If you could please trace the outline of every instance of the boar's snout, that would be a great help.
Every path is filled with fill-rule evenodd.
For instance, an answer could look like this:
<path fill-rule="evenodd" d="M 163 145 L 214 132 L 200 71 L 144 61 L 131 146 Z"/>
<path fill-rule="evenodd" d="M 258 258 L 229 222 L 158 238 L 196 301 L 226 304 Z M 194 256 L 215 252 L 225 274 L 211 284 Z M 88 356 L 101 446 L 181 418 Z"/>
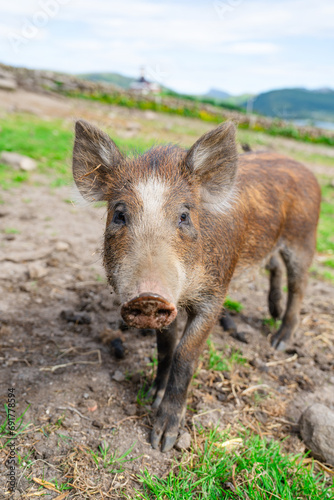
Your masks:
<path fill-rule="evenodd" d="M 158 294 L 148 293 L 143 293 L 122 305 L 121 314 L 125 322 L 130 326 L 138 328 L 151 328 L 160 329 L 169 325 L 176 317 L 177 313 L 177 309 L 173 303 L 169 302 Z"/>

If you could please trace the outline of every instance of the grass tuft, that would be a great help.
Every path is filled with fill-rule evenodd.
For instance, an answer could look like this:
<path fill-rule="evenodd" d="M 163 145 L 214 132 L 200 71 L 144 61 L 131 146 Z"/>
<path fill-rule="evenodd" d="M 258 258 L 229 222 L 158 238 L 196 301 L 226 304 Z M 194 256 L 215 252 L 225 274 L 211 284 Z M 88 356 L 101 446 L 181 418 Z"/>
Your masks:
<path fill-rule="evenodd" d="M 235 365 L 243 365 L 247 363 L 247 359 L 242 356 L 241 350 L 236 350 L 232 349 L 229 355 L 227 355 L 223 352 L 218 351 L 211 340 L 207 340 L 208 350 L 205 356 L 207 359 L 207 366 L 209 370 L 218 371 L 232 371 Z"/>
<path fill-rule="evenodd" d="M 278 442 L 268 441 L 257 436 L 245 437 L 240 446 L 239 439 L 232 439 L 225 433 L 220 433 L 215 429 L 198 439 L 190 457 L 186 455 L 175 465 L 167 476 L 163 478 L 152 476 L 146 471 L 139 477 L 143 490 L 137 492 L 136 498 L 145 500 L 156 499 L 186 500 L 194 499 L 198 500 L 239 499 L 253 500 L 276 499 L 287 500 L 332 499 L 334 494 L 334 485 L 333 480 L 326 477 L 324 473 L 316 473 L 314 467 L 306 468 L 303 464 L 302 456 L 286 456 L 282 454 Z"/>

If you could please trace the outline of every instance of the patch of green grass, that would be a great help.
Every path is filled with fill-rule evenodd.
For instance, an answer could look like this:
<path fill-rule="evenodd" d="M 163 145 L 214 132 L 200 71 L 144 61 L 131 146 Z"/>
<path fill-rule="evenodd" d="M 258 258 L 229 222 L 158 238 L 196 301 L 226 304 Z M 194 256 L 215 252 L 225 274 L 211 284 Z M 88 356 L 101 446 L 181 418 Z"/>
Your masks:
<path fill-rule="evenodd" d="M 334 259 L 329 259 L 325 261 L 322 263 L 326 266 L 334 269 Z"/>
<path fill-rule="evenodd" d="M 318 229 L 317 248 L 318 252 L 323 253 L 329 253 L 334 252 L 334 190 L 331 186 L 327 185 L 322 185 L 322 199 L 320 217 Z"/>
<path fill-rule="evenodd" d="M 149 392 L 153 384 L 149 384 L 146 380 L 143 385 L 140 388 L 138 392 L 136 397 L 136 401 L 139 406 L 144 406 L 151 403 L 152 402 L 152 398 L 149 394 Z"/>
<path fill-rule="evenodd" d="M 3 232 L 6 234 L 20 234 L 20 231 L 18 229 L 12 228 L 5 228 Z"/>
<path fill-rule="evenodd" d="M 334 484 L 333 479 L 329 479 L 322 473 L 316 473 L 313 466 L 309 469 L 303 465 L 302 457 L 282 454 L 279 444 L 273 441 L 268 441 L 257 436 L 246 437 L 238 446 L 231 448 L 223 444 L 230 439 L 228 434 L 214 430 L 202 435 L 203 440 L 198 439 L 190 455 L 186 454 L 180 462 L 175 464 L 167 476 L 162 478 L 151 475 L 146 471 L 138 477 L 142 485 L 142 491 L 137 491 L 136 499 L 151 500 L 155 499 L 186 500 L 194 499 L 199 500 L 239 499 L 260 500 L 268 499 L 295 500 L 307 500 L 311 499 L 326 500 L 334 498 Z"/>
<path fill-rule="evenodd" d="M 331 214 L 322 213 L 319 222 L 318 230 L 317 247 L 318 252 L 323 253 L 327 253 L 330 251 L 334 251 L 334 218 Z M 325 209 L 325 207 L 322 208 Z"/>
<path fill-rule="evenodd" d="M 100 275 L 101 274 L 96 274 L 95 278 L 97 282 L 102 283 L 106 283 L 106 279 L 105 277 Z"/>
<path fill-rule="evenodd" d="M 271 318 L 264 318 L 262 321 L 263 325 L 266 325 L 270 327 L 270 329 L 274 329 L 276 330 L 280 327 L 282 322 L 281 320 L 277 320 L 273 318 L 269 317 Z"/>
<path fill-rule="evenodd" d="M 62 426 L 62 424 L 66 416 L 65 413 L 61 413 L 63 414 L 56 420 L 54 424 L 57 429 L 60 429 Z"/>
<path fill-rule="evenodd" d="M 10 114 L 0 120 L 1 133 L 0 138 L 0 151 L 13 151 L 30 157 L 36 160 L 38 165 L 38 172 L 45 174 L 50 177 L 51 187 L 57 188 L 66 185 L 70 185 L 72 181 L 71 162 L 74 134 L 72 125 L 62 120 L 43 120 L 29 114 Z M 29 180 L 31 173 L 25 172 L 18 172 L 7 166 L 0 164 L 0 186 L 4 189 L 9 189 Z M 146 141 L 141 138 L 124 139 L 115 137 L 116 143 L 125 154 L 142 153 L 154 144 L 153 140 Z"/>
<path fill-rule="evenodd" d="M 57 176 L 66 177 L 70 182 L 70 171 L 69 167 L 73 140 L 73 134 L 69 127 L 59 120 L 45 121 L 37 117 L 26 114 L 10 114 L 0 120 L 1 131 L 0 138 L 0 151 L 13 151 L 31 157 L 37 161 L 39 172 L 47 173 L 53 176 Z M 28 180 L 30 174 L 26 172 L 15 172 L 9 167 L 0 164 L 0 184 L 3 188 L 7 189 Z"/>
<path fill-rule="evenodd" d="M 66 482 L 65 483 L 61 482 L 56 478 L 52 478 L 52 479 L 45 480 L 45 483 L 49 486 L 52 484 L 54 488 L 60 492 L 65 492 L 73 489 L 73 487 L 70 483 Z M 38 488 L 38 490 L 44 490 L 44 486 L 42 485 L 41 484 Z M 47 493 L 44 494 L 47 495 Z M 44 472 L 43 475 L 44 477 Z"/>
<path fill-rule="evenodd" d="M 207 341 L 208 349 L 208 369 L 215 371 L 231 371 L 235 365 L 243 365 L 247 363 L 247 359 L 243 357 L 241 352 L 238 350 L 232 350 L 229 356 L 225 356 L 224 352 L 219 352 L 210 339 Z"/>
<path fill-rule="evenodd" d="M 316 266 L 312 266 L 310 269 L 311 274 L 316 278 L 319 279 L 323 279 L 329 281 L 334 282 L 334 273 L 329 270 Z"/>
<path fill-rule="evenodd" d="M 94 461 L 99 469 L 100 465 L 110 473 L 119 473 L 125 471 L 124 464 L 138 459 L 141 456 L 135 457 L 129 457 L 136 443 L 135 441 L 129 449 L 125 451 L 122 455 L 116 450 L 110 450 L 110 446 L 104 441 L 98 448 L 98 451 L 88 450 Z"/>
<path fill-rule="evenodd" d="M 26 172 L 20 173 L 14 172 L 11 168 L 0 163 L 0 185 L 3 189 L 7 190 L 11 188 L 19 185 L 23 182 L 27 181 L 29 177 L 28 173 Z"/>
<path fill-rule="evenodd" d="M 13 421 L 10 414 L 7 404 L 4 405 L 5 409 L 6 417 L 3 422 L 0 426 L 0 450 L 5 449 L 8 444 L 13 440 L 14 440 L 22 433 L 26 430 L 30 423 L 23 425 L 23 420 L 26 413 L 30 406 L 29 404 L 20 416 L 19 416 Z M 11 431 L 8 426 L 9 419 L 14 424 L 15 430 Z"/>
<path fill-rule="evenodd" d="M 240 302 L 232 300 L 230 297 L 226 297 L 224 304 L 224 307 L 230 311 L 237 312 L 235 313 L 240 313 L 243 309 L 244 307 Z"/>
<path fill-rule="evenodd" d="M 30 466 L 34 461 L 31 457 L 34 455 L 34 450 L 29 450 L 27 454 L 23 456 L 18 453 L 17 454 L 17 462 L 20 467 L 25 467 L 29 468 Z"/>
<path fill-rule="evenodd" d="M 57 447 L 58 445 L 59 447 L 61 442 L 70 443 L 73 439 L 73 437 L 59 433 L 57 433 L 57 435 L 59 439 L 57 443 Z"/>
<path fill-rule="evenodd" d="M 329 281 L 334 282 L 334 273 L 331 272 L 326 270 L 322 270 L 324 271 L 320 272 L 320 276 L 325 279 Z"/>

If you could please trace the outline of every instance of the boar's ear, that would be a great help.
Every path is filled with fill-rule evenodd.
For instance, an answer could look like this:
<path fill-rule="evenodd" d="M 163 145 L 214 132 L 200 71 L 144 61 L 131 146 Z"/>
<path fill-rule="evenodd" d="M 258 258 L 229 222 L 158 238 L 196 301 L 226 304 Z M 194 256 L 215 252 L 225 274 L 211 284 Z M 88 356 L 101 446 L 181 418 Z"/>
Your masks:
<path fill-rule="evenodd" d="M 203 135 L 191 148 L 186 155 L 185 162 L 186 167 L 196 179 L 201 186 L 202 196 L 202 201 L 206 208 L 212 211 L 225 211 L 230 205 L 230 201 L 234 191 L 234 186 L 237 170 L 237 151 L 235 139 L 235 125 L 231 122 L 225 122 L 213 130 Z"/>
<path fill-rule="evenodd" d="M 78 120 L 75 126 L 75 140 L 73 152 L 73 176 L 76 184 L 82 196 L 89 201 L 99 201 L 106 200 L 108 191 L 108 180 L 110 184 L 113 171 L 117 166 L 125 161 L 122 155 L 116 145 L 109 137 L 109 136 L 94 126 L 83 120 Z"/>

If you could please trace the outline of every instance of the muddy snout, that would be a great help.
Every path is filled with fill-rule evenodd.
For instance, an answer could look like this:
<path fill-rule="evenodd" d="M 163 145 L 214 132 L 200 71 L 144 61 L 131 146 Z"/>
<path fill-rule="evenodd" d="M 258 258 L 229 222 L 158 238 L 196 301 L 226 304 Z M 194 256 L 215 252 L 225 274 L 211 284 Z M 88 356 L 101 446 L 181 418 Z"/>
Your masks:
<path fill-rule="evenodd" d="M 176 318 L 177 312 L 175 305 L 169 302 L 158 294 L 143 293 L 122 305 L 121 312 L 122 317 L 128 325 L 138 328 L 151 328 L 160 329 L 169 325 Z"/>

